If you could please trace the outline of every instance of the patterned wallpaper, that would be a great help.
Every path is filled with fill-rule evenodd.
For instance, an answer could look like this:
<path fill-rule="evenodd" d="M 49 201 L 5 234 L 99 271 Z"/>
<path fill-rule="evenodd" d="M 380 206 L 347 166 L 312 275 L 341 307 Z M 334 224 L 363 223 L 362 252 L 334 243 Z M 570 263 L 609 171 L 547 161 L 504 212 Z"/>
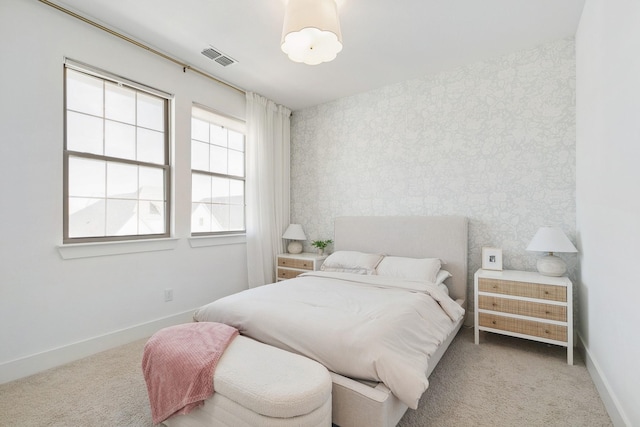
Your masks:
<path fill-rule="evenodd" d="M 333 238 L 333 218 L 342 215 L 463 215 L 469 218 L 469 288 L 472 301 L 472 273 L 481 266 L 481 247 L 488 246 L 502 247 L 504 269 L 535 270 L 536 253 L 527 252 L 525 248 L 539 227 L 545 225 L 560 226 L 575 243 L 575 45 L 573 39 L 564 39 L 524 51 L 404 82 L 295 112 L 292 117 L 291 213 L 293 222 L 302 224 L 309 240 Z M 577 261 L 576 254 L 564 254 L 570 277 L 575 278 Z M 307 241 L 305 250 L 312 250 Z"/>

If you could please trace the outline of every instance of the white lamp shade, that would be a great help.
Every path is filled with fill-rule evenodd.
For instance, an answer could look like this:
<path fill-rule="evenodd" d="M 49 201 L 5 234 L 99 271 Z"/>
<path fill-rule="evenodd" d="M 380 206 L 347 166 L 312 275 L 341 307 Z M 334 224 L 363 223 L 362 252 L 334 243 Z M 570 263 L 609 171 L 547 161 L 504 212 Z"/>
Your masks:
<path fill-rule="evenodd" d="M 577 252 L 577 250 L 561 229 L 556 227 L 541 227 L 537 232 L 526 249 L 528 251 L 546 252 L 573 253 Z"/>
<path fill-rule="evenodd" d="M 282 237 L 285 239 L 294 240 L 305 240 L 307 239 L 303 230 L 302 226 L 299 224 L 290 224 L 286 230 Z"/>
<path fill-rule="evenodd" d="M 333 60 L 342 49 L 342 39 L 338 17 L 336 0 L 288 0 L 286 5 L 281 45 L 281 49 L 293 62 L 301 62 L 311 65 L 315 65 Z"/>

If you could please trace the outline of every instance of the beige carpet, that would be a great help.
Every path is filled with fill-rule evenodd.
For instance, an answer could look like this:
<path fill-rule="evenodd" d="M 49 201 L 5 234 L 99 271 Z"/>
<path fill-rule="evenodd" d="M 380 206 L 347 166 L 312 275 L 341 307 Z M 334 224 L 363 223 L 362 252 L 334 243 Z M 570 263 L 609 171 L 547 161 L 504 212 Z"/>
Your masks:
<path fill-rule="evenodd" d="M 473 344 L 473 330 L 463 329 L 430 378 L 430 386 L 416 411 L 409 410 L 400 423 L 400 427 L 456 426 L 612 426 L 608 416 L 582 361 L 578 355 L 575 366 L 567 366 L 564 348 L 490 334 L 482 334 L 480 347 Z M 152 425 L 144 381 L 140 369 L 141 354 L 145 339 L 58 368 L 0 386 L 0 426 L 108 426 L 139 427 Z"/>

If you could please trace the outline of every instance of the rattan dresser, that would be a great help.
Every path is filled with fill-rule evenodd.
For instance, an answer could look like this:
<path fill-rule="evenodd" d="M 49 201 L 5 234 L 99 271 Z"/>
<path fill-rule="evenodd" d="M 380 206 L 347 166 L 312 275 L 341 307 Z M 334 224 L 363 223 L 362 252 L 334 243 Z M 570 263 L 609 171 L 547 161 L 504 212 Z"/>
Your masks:
<path fill-rule="evenodd" d="M 277 256 L 277 268 L 276 273 L 277 281 L 279 281 L 293 278 L 305 272 L 319 270 L 323 262 L 327 257 L 327 255 L 321 255 L 313 253 L 306 253 L 305 252 L 298 254 L 281 254 Z"/>
<path fill-rule="evenodd" d="M 572 282 L 566 277 L 555 277 L 545 276 L 538 273 L 511 270 L 494 271 L 479 269 L 474 275 L 475 327 L 475 343 L 479 345 L 479 331 L 485 331 L 518 337 L 567 347 L 567 364 L 573 364 L 573 329 Z"/>

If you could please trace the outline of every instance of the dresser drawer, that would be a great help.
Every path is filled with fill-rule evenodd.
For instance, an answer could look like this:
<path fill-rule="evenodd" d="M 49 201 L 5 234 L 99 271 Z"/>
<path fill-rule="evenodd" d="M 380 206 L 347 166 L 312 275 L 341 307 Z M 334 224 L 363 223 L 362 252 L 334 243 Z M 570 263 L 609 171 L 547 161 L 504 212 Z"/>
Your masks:
<path fill-rule="evenodd" d="M 278 279 L 289 279 L 294 278 L 303 273 L 302 271 L 296 270 L 291 270 L 283 268 L 277 268 L 277 275 Z"/>
<path fill-rule="evenodd" d="M 479 313 L 479 326 L 506 331 L 558 341 L 567 342 L 567 327 L 565 326 L 546 323 L 513 318 L 487 313 Z"/>
<path fill-rule="evenodd" d="M 567 298 L 566 287 L 550 285 L 531 283 L 505 280 L 488 278 L 478 278 L 478 291 L 485 292 L 532 298 L 555 301 L 566 302 Z"/>
<path fill-rule="evenodd" d="M 278 257 L 278 266 L 294 268 L 301 269 L 310 270 L 314 270 L 314 261 L 310 259 L 309 260 L 305 259 L 296 259 L 290 258 Z"/>
<path fill-rule="evenodd" d="M 567 313 L 566 306 L 563 306 L 511 299 L 501 298 L 492 296 L 478 295 L 478 307 L 481 309 L 538 318 L 543 319 L 567 322 Z"/>

